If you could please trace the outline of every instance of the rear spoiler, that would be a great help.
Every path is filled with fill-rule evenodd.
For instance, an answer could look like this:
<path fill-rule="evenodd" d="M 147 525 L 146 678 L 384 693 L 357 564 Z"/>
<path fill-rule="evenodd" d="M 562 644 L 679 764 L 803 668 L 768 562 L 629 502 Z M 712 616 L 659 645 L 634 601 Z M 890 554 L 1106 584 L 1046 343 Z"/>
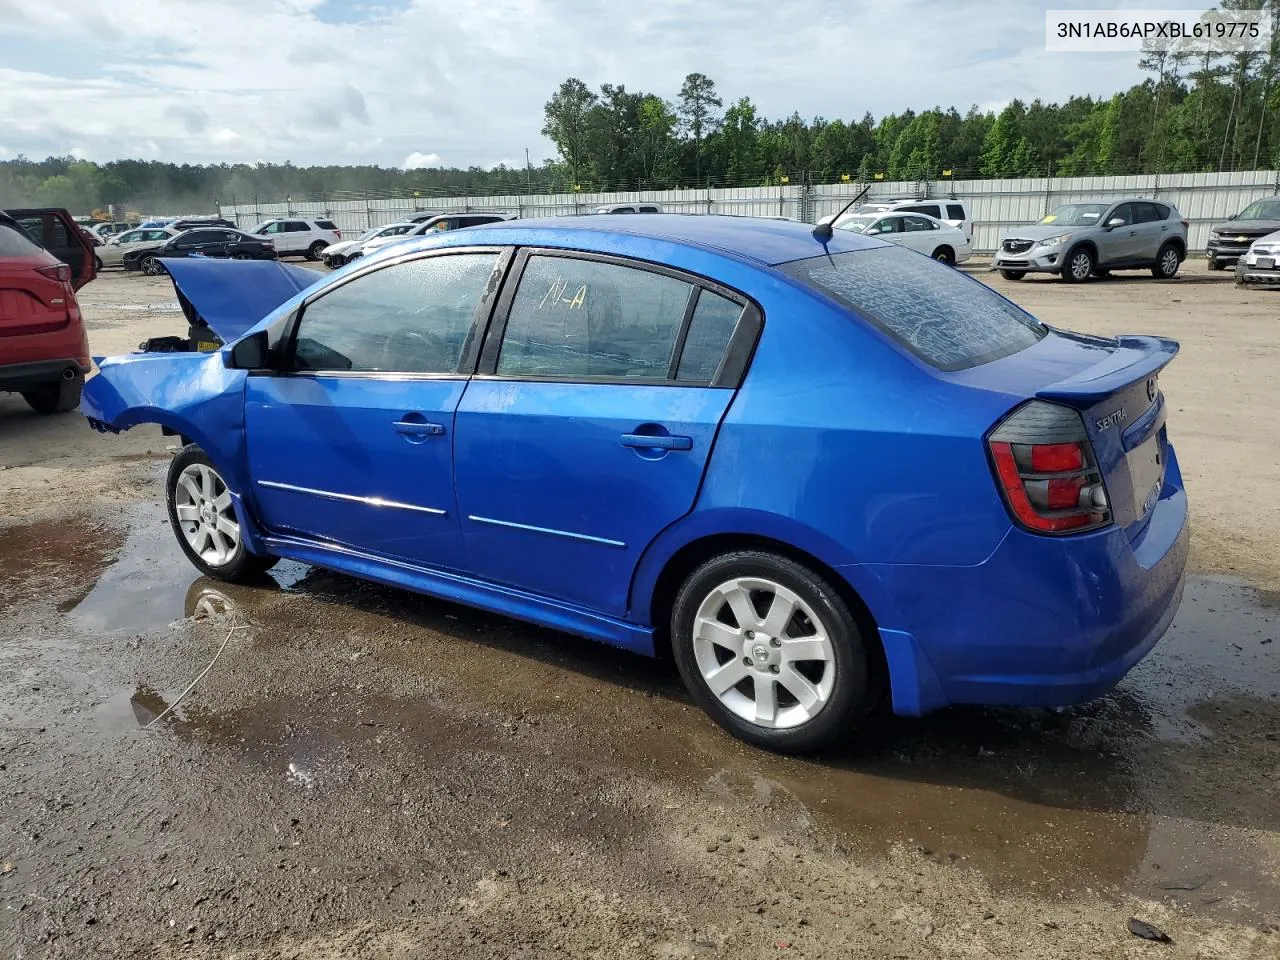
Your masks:
<path fill-rule="evenodd" d="M 1180 348 L 1179 342 L 1167 338 L 1152 336 L 1125 335 L 1115 339 L 1116 347 L 1106 358 L 1070 377 L 1039 390 L 1035 396 L 1045 400 L 1054 400 L 1077 406 L 1088 405 L 1135 382 L 1155 375 L 1173 360 Z"/>

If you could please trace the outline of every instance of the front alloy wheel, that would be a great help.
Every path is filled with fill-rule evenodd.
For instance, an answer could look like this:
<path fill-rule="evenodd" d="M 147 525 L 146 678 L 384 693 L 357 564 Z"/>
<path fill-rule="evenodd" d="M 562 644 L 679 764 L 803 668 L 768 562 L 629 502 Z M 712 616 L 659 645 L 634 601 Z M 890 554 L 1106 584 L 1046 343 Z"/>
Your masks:
<path fill-rule="evenodd" d="M 867 654 L 853 616 L 838 591 L 821 576 L 790 559 L 763 551 L 745 550 L 714 557 L 692 573 L 679 591 L 672 612 L 672 650 L 683 680 L 697 703 L 730 733 L 756 745 L 787 752 L 816 750 L 848 732 L 871 700 Z"/>
<path fill-rule="evenodd" d="M 1095 268 L 1093 256 L 1087 248 L 1080 247 L 1073 250 L 1068 254 L 1062 273 L 1062 279 L 1067 282 L 1082 283 L 1089 279 Z"/>
<path fill-rule="evenodd" d="M 191 444 L 178 454 L 170 464 L 166 486 L 170 521 L 181 547 L 191 561 L 202 573 L 218 579 L 236 581 L 250 579 L 274 565 L 276 559 L 259 557 L 249 552 L 245 547 L 231 492 L 224 479 L 199 447 Z"/>
<path fill-rule="evenodd" d="M 157 276 L 163 274 L 165 271 L 162 263 L 155 256 L 145 256 L 141 262 L 141 272 L 148 276 Z"/>

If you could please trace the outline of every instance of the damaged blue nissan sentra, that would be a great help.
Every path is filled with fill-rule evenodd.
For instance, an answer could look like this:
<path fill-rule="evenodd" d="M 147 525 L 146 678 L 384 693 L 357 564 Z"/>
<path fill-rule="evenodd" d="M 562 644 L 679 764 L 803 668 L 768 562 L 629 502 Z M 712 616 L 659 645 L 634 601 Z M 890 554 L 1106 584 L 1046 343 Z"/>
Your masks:
<path fill-rule="evenodd" d="M 1155 336 L 1090 337 L 1051 328 L 964 273 L 880 240 L 788 222 L 709 216 L 656 215 L 506 222 L 398 244 L 314 282 L 304 269 L 272 263 L 168 261 L 192 337 L 103 362 L 84 390 L 82 412 L 102 431 L 155 422 L 186 444 L 167 471 L 168 511 L 178 542 L 199 571 L 226 580 L 253 578 L 284 557 L 506 614 L 650 655 L 670 651 L 694 699 L 733 735 L 774 750 L 810 751 L 846 733 L 885 694 L 896 713 L 915 716 L 951 704 L 1059 705 L 1101 696 L 1149 651 L 1168 627 L 1181 599 L 1188 539 L 1187 502 L 1157 377 L 1179 346 Z"/>

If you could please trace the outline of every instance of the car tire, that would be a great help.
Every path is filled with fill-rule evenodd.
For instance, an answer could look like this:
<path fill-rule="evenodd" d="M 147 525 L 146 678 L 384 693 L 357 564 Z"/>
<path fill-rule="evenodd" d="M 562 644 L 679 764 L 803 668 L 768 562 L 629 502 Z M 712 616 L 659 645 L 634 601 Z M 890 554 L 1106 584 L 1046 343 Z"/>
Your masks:
<path fill-rule="evenodd" d="M 1088 247 L 1079 246 L 1069 251 L 1062 263 L 1061 278 L 1064 283 L 1081 283 L 1087 281 L 1093 274 L 1096 268 L 1095 259 Z"/>
<path fill-rule="evenodd" d="M 1243 258 L 1237 262 L 1234 273 L 1234 284 L 1239 287 L 1247 286 L 1247 280 L 1245 279 L 1246 265 Z"/>
<path fill-rule="evenodd" d="M 1177 274 L 1181 261 L 1181 256 L 1176 244 L 1169 242 L 1162 246 L 1158 252 L 1155 264 L 1151 268 L 1151 274 L 1155 279 L 1168 280 L 1173 279 Z"/>
<path fill-rule="evenodd" d="M 1025 278 L 1025 271 L 1021 271 L 1004 269 L 1000 269 L 999 272 L 1004 279 L 1011 281 L 1019 281 Z"/>
<path fill-rule="evenodd" d="M 101 258 L 95 255 L 94 260 L 94 264 L 95 272 L 98 273 L 102 272 L 104 269 L 104 264 Z"/>
<path fill-rule="evenodd" d="M 849 608 L 836 589 L 819 574 L 787 558 L 764 551 L 746 550 L 720 555 L 697 568 L 682 585 L 671 612 L 672 648 L 676 665 L 692 697 L 718 724 L 735 736 L 762 748 L 796 754 L 816 750 L 849 733 L 864 714 L 870 691 L 870 668 L 865 642 Z M 786 605 L 770 618 L 778 601 Z"/>
<path fill-rule="evenodd" d="M 258 578 L 277 562 L 277 558 L 258 556 L 248 551 L 241 533 L 229 489 L 214 464 L 200 447 L 192 443 L 178 453 L 170 463 L 166 479 L 166 499 L 170 523 L 180 546 L 194 566 L 206 576 L 229 582 L 247 582 Z"/>
<path fill-rule="evenodd" d="M 78 407 L 84 383 L 84 374 L 78 373 L 70 379 L 61 379 L 41 384 L 20 394 L 26 402 L 36 414 L 46 415 L 68 412 Z"/>
<path fill-rule="evenodd" d="M 322 252 L 328 244 L 322 241 L 315 241 L 307 250 L 304 257 L 309 261 L 317 261 L 320 257 Z"/>
<path fill-rule="evenodd" d="M 933 251 L 931 255 L 933 259 L 941 263 L 951 266 L 955 266 L 955 255 L 954 251 L 950 246 L 942 245 Z"/>
<path fill-rule="evenodd" d="M 156 257 L 152 256 L 145 256 L 140 260 L 139 265 L 141 271 L 144 275 L 151 276 L 160 276 L 167 272 L 164 267 L 163 263 Z"/>

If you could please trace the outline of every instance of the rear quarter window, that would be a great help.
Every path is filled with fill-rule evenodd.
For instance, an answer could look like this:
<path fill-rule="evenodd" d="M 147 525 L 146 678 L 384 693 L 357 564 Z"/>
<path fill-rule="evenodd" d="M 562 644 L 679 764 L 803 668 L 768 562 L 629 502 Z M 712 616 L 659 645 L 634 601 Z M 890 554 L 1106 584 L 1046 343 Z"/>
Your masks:
<path fill-rule="evenodd" d="M 966 219 L 964 209 L 961 205 L 955 204 L 947 204 L 947 219 L 962 220 Z"/>
<path fill-rule="evenodd" d="M 325 219 L 315 221 L 317 227 L 323 230 L 330 231 L 336 231 L 337 229 L 336 225 L 333 221 Z"/>
<path fill-rule="evenodd" d="M 896 246 L 804 259 L 779 266 L 784 273 L 851 309 L 910 352 L 941 371 L 957 371 L 1011 355 L 1041 340 L 1048 329 L 1033 317 L 960 271 Z"/>

